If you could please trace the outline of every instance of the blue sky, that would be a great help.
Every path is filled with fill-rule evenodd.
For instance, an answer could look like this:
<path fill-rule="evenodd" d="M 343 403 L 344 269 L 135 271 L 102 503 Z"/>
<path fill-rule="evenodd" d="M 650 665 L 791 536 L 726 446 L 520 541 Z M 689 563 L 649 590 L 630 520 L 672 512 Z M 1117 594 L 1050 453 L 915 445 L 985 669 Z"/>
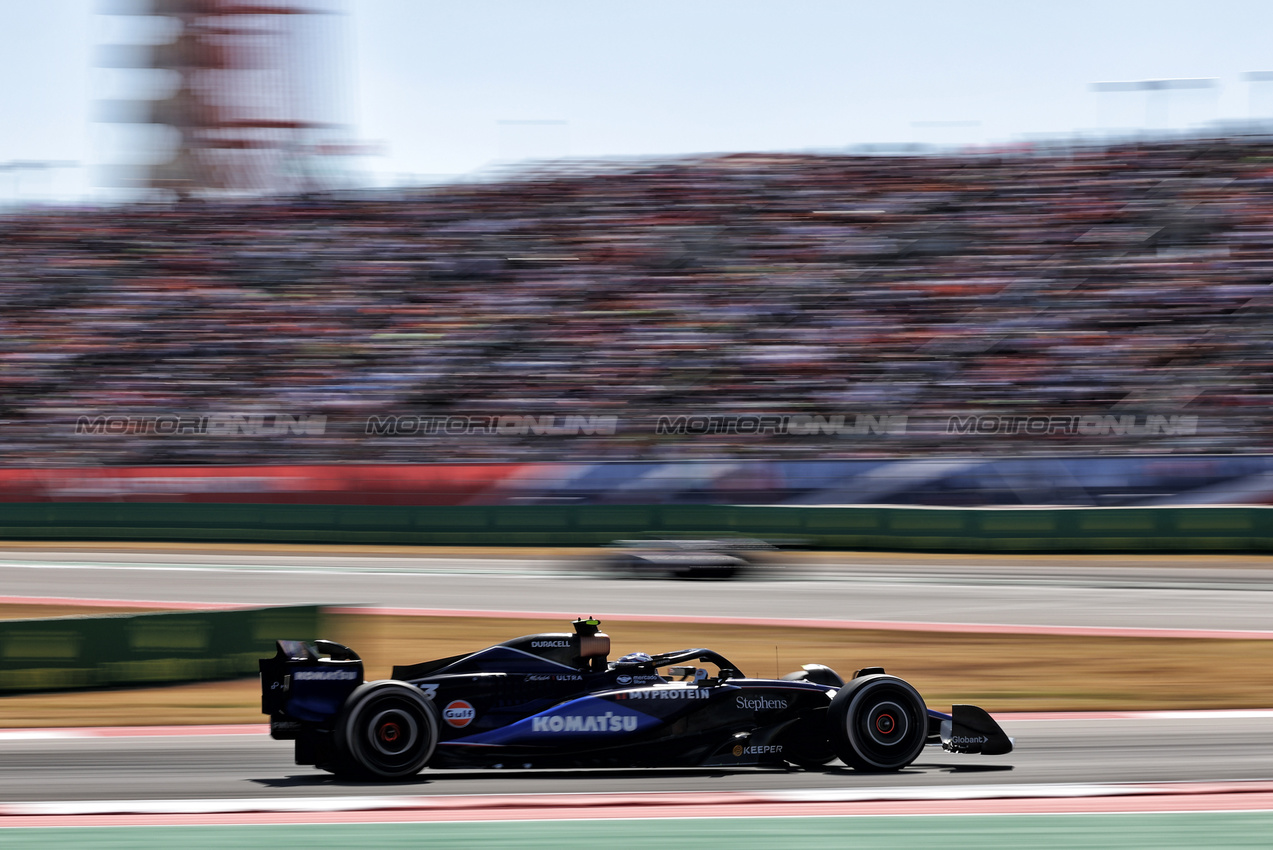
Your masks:
<path fill-rule="evenodd" d="M 748 0 L 569 2 L 502 0 L 342 0 L 349 15 L 343 66 L 359 138 L 381 143 L 384 153 L 369 164 L 386 179 L 395 174 L 460 174 L 523 155 L 642 156 L 718 151 L 831 149 L 859 143 L 920 142 L 954 144 L 1009 141 L 1033 135 L 1132 129 L 1151 123 L 1181 128 L 1220 118 L 1273 117 L 1273 82 L 1251 91 L 1241 72 L 1273 69 L 1273 3 L 1121 0 L 1061 2 L 755 2 Z M 21 160 L 96 161 L 99 129 L 90 123 L 90 101 L 102 92 L 101 72 L 90 68 L 93 44 L 110 39 L 112 23 L 98 14 L 96 0 L 0 0 L 0 163 Z M 1180 92 L 1147 110 L 1146 94 L 1093 94 L 1091 81 L 1214 76 L 1221 83 L 1217 92 Z M 83 177 L 70 170 L 48 175 L 25 174 L 15 191 L 26 197 L 69 196 L 83 190 Z M 13 173 L 0 172 L 0 200 L 13 197 Z"/>

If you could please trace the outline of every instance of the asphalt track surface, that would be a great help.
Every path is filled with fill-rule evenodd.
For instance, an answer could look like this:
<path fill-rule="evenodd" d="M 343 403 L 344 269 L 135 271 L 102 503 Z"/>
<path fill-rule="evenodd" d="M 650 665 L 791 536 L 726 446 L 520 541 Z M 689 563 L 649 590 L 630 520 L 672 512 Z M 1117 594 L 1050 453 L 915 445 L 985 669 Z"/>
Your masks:
<path fill-rule="evenodd" d="M 1046 558 L 829 555 L 765 564 L 735 582 L 615 578 L 587 557 L 485 557 L 173 551 L 73 551 L 0 549 L 0 585 L 4 596 L 82 598 L 242 604 L 334 604 L 414 608 L 587 614 L 662 615 L 1123 628 L 1249 630 L 1273 631 L 1273 558 L 1067 560 Z"/>
<path fill-rule="evenodd" d="M 74 801 L 383 797 L 387 795 L 568 794 L 863 789 L 916 790 L 964 785 L 1028 787 L 1060 784 L 1183 781 L 1267 780 L 1273 777 L 1273 712 L 1133 714 L 1123 718 L 1003 719 L 1004 730 L 1016 738 L 1017 750 L 1003 757 L 955 756 L 929 746 L 913 766 L 897 774 L 863 774 L 837 767 L 824 771 L 765 769 L 550 771 L 425 771 L 414 782 L 354 783 L 293 763 L 290 743 L 273 741 L 263 734 L 177 737 L 123 737 L 27 740 L 15 733 L 0 733 L 0 803 Z"/>
<path fill-rule="evenodd" d="M 741 582 L 617 580 L 586 559 L 484 557 L 177 551 L 62 551 L 17 549 L 0 551 L 0 586 L 6 596 L 53 597 L 254 604 L 305 603 L 484 610 L 819 619 L 1110 627 L 1273 630 L 1273 560 L 1225 559 L 1212 563 L 1177 559 L 1066 563 L 1053 559 L 827 556 L 766 565 Z M 1226 712 L 1042 719 L 1004 718 L 1004 729 L 1017 739 L 1017 751 L 1004 757 L 955 756 L 930 747 L 911 768 L 894 775 L 863 775 L 841 768 L 815 772 L 794 770 L 488 771 L 426 771 L 415 783 L 349 783 L 292 762 L 291 744 L 256 735 L 54 738 L 0 732 L 0 802 L 234 799 L 438 795 L 940 788 L 959 785 L 1030 786 L 1100 782 L 1205 782 L 1273 779 L 1273 712 Z"/>

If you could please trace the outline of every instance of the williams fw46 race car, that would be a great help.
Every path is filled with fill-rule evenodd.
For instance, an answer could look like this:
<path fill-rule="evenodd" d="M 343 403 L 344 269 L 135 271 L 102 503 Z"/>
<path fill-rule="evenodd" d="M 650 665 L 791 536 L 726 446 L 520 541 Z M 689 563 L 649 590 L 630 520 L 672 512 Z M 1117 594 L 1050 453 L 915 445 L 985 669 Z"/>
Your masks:
<path fill-rule="evenodd" d="M 394 668 L 391 680 L 364 682 L 363 664 L 356 652 L 335 642 L 279 640 L 275 657 L 260 660 L 263 712 L 270 716 L 271 737 L 295 741 L 295 760 L 346 776 L 376 779 L 406 779 L 424 768 L 484 768 L 825 766 L 837 759 L 861 771 L 897 771 L 912 763 L 928 743 L 956 753 L 1006 754 L 1013 744 L 985 710 L 957 704 L 950 715 L 931 710 L 914 687 L 880 668 L 859 669 L 847 683 L 829 667 L 813 664 L 779 679 L 749 678 L 721 654 L 700 647 L 652 655 L 637 653 L 609 663 L 610 641 L 594 618 L 574 621 L 574 633 L 529 634 L 468 654 Z"/>

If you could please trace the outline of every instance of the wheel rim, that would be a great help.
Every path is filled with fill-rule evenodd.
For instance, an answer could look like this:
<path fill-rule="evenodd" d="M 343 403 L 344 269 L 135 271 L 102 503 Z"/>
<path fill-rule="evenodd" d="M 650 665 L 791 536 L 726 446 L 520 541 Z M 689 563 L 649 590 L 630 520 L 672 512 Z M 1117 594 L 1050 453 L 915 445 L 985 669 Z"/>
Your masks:
<path fill-rule="evenodd" d="M 379 711 L 367 726 L 371 746 L 382 756 L 393 758 L 411 750 L 417 744 L 419 737 L 419 726 L 416 720 L 408 713 L 396 708 Z"/>
<path fill-rule="evenodd" d="M 436 725 L 431 722 L 426 708 L 408 697 L 395 694 L 386 694 L 368 699 L 350 720 L 349 739 L 355 760 L 374 775 L 390 778 L 413 774 L 427 761 L 437 737 Z"/>
<path fill-rule="evenodd" d="M 910 725 L 906 710 L 895 702 L 890 700 L 873 705 L 864 719 L 865 732 L 875 745 L 887 748 L 895 747 L 904 742 Z"/>
<path fill-rule="evenodd" d="M 913 761 L 923 747 L 926 738 L 925 713 L 909 690 L 892 682 L 882 682 L 873 686 L 869 685 L 856 695 L 846 718 L 846 730 L 854 749 L 869 766 L 884 769 L 897 769 Z"/>

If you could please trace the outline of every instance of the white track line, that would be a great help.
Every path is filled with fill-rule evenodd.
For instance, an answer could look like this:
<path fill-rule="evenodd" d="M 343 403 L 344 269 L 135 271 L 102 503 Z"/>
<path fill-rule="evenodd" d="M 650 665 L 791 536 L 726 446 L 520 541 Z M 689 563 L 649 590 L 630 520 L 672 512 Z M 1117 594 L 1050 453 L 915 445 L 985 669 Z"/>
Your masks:
<path fill-rule="evenodd" d="M 609 806 L 733 804 L 904 801 L 966 801 L 1004 799 L 1069 799 L 1118 796 L 1177 795 L 1268 791 L 1269 781 L 1184 784 L 1173 787 L 1172 783 L 1118 784 L 1085 783 L 1079 784 L 996 785 L 900 788 L 828 789 L 673 793 L 665 792 L 626 792 L 591 794 L 479 795 L 304 797 L 168 800 L 116 800 L 0 803 L 0 816 L 67 816 L 217 814 L 253 812 L 338 812 L 391 810 L 480 810 L 485 808 Z"/>

